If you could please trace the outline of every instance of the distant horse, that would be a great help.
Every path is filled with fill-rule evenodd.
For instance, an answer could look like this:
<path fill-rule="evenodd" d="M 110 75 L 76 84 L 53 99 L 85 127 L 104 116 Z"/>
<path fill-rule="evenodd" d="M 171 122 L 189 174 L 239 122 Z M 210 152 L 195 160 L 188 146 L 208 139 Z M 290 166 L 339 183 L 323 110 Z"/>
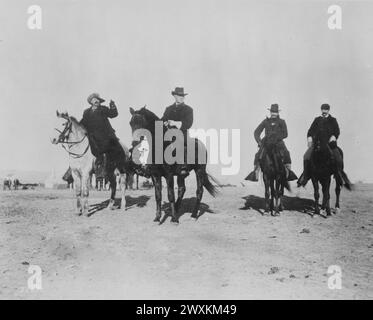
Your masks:
<path fill-rule="evenodd" d="M 263 179 L 265 186 L 265 213 L 270 211 L 272 216 L 278 216 L 283 209 L 282 198 L 284 194 L 284 188 L 290 191 L 290 187 L 287 178 L 287 174 L 285 166 L 283 162 L 282 156 L 280 152 L 276 143 L 269 139 L 265 141 L 264 149 L 262 156 L 260 160 L 260 166 L 263 173 Z"/>
<path fill-rule="evenodd" d="M 156 122 L 161 120 L 153 113 L 144 107 L 136 111 L 130 107 L 130 112 L 132 116 L 130 122 L 131 128 L 133 133 L 138 129 L 145 129 L 149 131 L 152 136 L 152 162 L 146 165 L 143 172 L 141 170 L 137 172 L 148 177 L 150 176 L 153 182 L 155 189 L 155 197 L 157 206 L 156 213 L 155 222 L 161 222 L 162 187 L 162 176 L 166 179 L 168 194 L 168 199 L 170 203 L 171 211 L 171 223 L 179 223 L 179 218 L 176 213 L 180 207 L 186 189 L 185 184 L 185 176 L 180 175 L 180 168 L 178 164 L 168 164 L 163 162 L 160 164 L 155 163 L 155 154 L 157 147 L 155 144 L 155 126 Z M 214 198 L 218 192 L 217 187 L 212 184 L 210 180 L 216 181 L 213 177 L 206 172 L 206 163 L 199 164 L 196 151 L 194 164 L 188 164 L 188 171 L 194 170 L 196 175 L 197 182 L 196 203 L 192 211 L 192 218 L 198 219 L 198 213 L 203 193 L 203 186 Z M 175 204 L 174 185 L 174 176 L 177 176 L 178 192 L 178 197 Z M 193 139 L 195 144 L 201 146 L 197 139 Z M 204 151 L 207 159 L 207 151 L 204 146 Z M 167 143 L 165 143 L 163 148 L 167 148 Z M 163 128 L 164 132 L 168 129 Z"/>
<path fill-rule="evenodd" d="M 321 209 L 326 211 L 327 216 L 331 216 L 330 199 L 330 193 L 331 177 L 333 174 L 337 185 L 335 189 L 336 195 L 336 200 L 335 207 L 337 213 L 340 209 L 340 194 L 342 186 L 345 186 L 348 190 L 352 190 L 352 185 L 343 169 L 343 162 L 341 167 L 338 168 L 338 164 L 335 164 L 332 159 L 332 152 L 328 140 L 320 135 L 314 138 L 314 145 L 310 161 L 310 175 L 314 189 L 315 207 L 315 214 L 320 214 L 319 201 L 320 194 L 319 193 L 319 182 L 322 187 L 323 198 L 321 208 Z M 342 150 L 338 148 L 339 151 L 343 160 L 343 155 Z"/>
<path fill-rule="evenodd" d="M 6 177 L 3 182 L 3 190 L 6 190 L 8 187 L 8 190 L 11 190 L 12 184 L 12 180 L 10 178 Z"/>
<path fill-rule="evenodd" d="M 89 210 L 88 202 L 90 179 L 91 174 L 94 168 L 96 158 L 91 151 L 87 133 L 85 129 L 75 118 L 70 116 L 66 113 L 59 113 L 57 110 L 57 117 L 66 120 L 62 131 L 56 129 L 60 135 L 52 140 L 52 144 L 61 144 L 68 153 L 69 155 L 71 172 L 74 180 L 74 185 L 76 193 L 78 214 L 89 215 L 88 208 Z M 109 203 L 109 208 L 114 209 L 116 186 L 117 185 L 115 173 L 113 171 L 108 175 L 110 179 L 111 189 L 111 195 Z M 120 183 L 122 194 L 122 207 L 125 208 L 126 201 L 125 198 L 125 173 L 120 175 Z M 123 147 L 128 156 L 127 150 Z"/>

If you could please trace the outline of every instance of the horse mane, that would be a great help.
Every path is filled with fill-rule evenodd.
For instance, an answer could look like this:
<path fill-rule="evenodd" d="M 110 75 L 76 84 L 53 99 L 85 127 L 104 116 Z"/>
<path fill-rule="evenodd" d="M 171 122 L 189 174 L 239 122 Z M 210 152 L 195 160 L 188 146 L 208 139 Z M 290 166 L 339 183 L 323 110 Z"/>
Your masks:
<path fill-rule="evenodd" d="M 157 115 L 148 109 L 144 107 L 139 110 L 135 112 L 142 115 L 149 121 L 150 121 L 154 122 L 161 119 L 157 116 Z"/>
<path fill-rule="evenodd" d="M 69 116 L 70 121 L 81 129 L 86 133 L 87 133 L 87 131 L 85 127 L 73 116 Z"/>

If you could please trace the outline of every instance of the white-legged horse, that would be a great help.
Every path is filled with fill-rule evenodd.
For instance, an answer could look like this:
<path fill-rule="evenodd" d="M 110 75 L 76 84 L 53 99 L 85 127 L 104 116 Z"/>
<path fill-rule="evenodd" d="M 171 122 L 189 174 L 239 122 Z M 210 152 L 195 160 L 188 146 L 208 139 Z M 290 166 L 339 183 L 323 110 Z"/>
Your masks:
<path fill-rule="evenodd" d="M 91 177 L 94 167 L 96 157 L 92 154 L 86 130 L 84 128 L 74 117 L 70 116 L 66 113 L 59 113 L 57 110 L 57 117 L 60 118 L 67 120 L 66 121 L 62 130 L 55 129 L 59 132 L 59 135 L 51 140 L 53 144 L 61 144 L 68 153 L 69 155 L 69 163 L 74 181 L 74 187 L 77 199 L 77 214 L 88 216 L 89 214 L 89 209 L 88 200 Z M 111 197 L 109 203 L 109 208 L 114 209 L 116 186 L 117 185 L 115 173 L 111 172 L 109 175 L 111 190 Z M 121 207 L 126 208 L 125 189 L 126 177 L 126 173 L 121 173 L 117 170 L 115 172 L 120 175 L 119 181 L 121 190 Z M 128 150 L 123 144 L 122 146 L 127 157 L 129 155 Z"/>

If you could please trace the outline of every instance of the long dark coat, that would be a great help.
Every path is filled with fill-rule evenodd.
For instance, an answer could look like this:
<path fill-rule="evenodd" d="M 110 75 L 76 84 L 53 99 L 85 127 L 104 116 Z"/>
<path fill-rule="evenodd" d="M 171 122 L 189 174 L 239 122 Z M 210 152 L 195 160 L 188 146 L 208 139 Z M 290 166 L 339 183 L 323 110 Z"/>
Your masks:
<path fill-rule="evenodd" d="M 162 121 L 171 120 L 177 121 L 181 121 L 182 123 L 180 130 L 184 132 L 184 133 L 189 129 L 190 129 L 193 123 L 193 109 L 189 106 L 183 103 L 183 104 L 178 105 L 177 106 L 175 102 L 174 104 L 167 107 L 162 118 Z"/>
<path fill-rule="evenodd" d="M 340 134 L 340 131 L 338 123 L 336 119 L 330 115 L 329 116 L 325 118 L 322 116 L 316 117 L 310 127 L 307 134 L 307 137 L 311 137 L 316 138 L 314 137 L 319 136 L 327 140 L 329 140 L 332 135 L 334 135 L 337 140 Z"/>
<path fill-rule="evenodd" d="M 99 106 L 94 111 L 92 107 L 86 109 L 83 114 L 82 120 L 80 122 L 85 128 L 87 130 L 93 155 L 97 155 L 108 151 L 115 144 L 118 139 L 115 134 L 115 131 L 112 127 L 109 121 L 109 118 L 114 118 L 118 116 L 118 112 L 116 107 L 109 108 L 105 106 Z"/>

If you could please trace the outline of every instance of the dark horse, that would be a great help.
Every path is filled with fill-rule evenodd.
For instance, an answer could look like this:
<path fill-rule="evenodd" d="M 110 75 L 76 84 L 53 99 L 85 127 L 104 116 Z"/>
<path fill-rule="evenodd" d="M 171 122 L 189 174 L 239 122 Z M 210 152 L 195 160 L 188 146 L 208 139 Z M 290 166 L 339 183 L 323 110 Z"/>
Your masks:
<path fill-rule="evenodd" d="M 265 213 L 270 211 L 272 216 L 278 216 L 283 209 L 282 200 L 284 192 L 284 188 L 290 191 L 290 187 L 287 178 L 287 174 L 285 166 L 283 162 L 283 158 L 278 147 L 276 143 L 270 139 L 265 141 L 262 157 L 260 161 L 260 166 L 263 173 L 263 179 L 265 186 Z"/>
<path fill-rule="evenodd" d="M 319 193 L 319 182 L 322 187 L 323 197 L 321 209 L 326 211 L 327 216 L 331 216 L 330 199 L 330 193 L 331 177 L 333 174 L 337 185 L 335 189 L 336 195 L 336 200 L 335 207 L 337 213 L 340 209 L 340 194 L 342 186 L 345 186 L 348 190 L 352 190 L 352 185 L 347 176 L 343 170 L 343 162 L 339 165 L 333 160 L 331 147 L 327 139 L 321 136 L 315 137 L 313 150 L 311 155 L 310 168 L 310 175 L 314 189 L 315 207 L 315 214 L 320 214 L 319 201 L 320 194 Z M 343 158 L 343 151 L 335 145 L 334 147 L 337 148 L 341 155 L 342 160 Z"/>
<path fill-rule="evenodd" d="M 179 219 L 177 212 L 180 207 L 186 189 L 185 184 L 185 176 L 180 175 L 180 164 L 168 164 L 163 161 L 159 164 L 155 162 L 154 157 L 157 147 L 155 144 L 155 128 L 156 122 L 161 120 L 153 113 L 144 107 L 138 110 L 130 109 L 132 117 L 130 121 L 131 128 L 133 133 L 137 130 L 141 129 L 145 129 L 151 134 L 152 142 L 149 155 L 152 154 L 152 162 L 147 164 L 142 170 L 137 172 L 141 175 L 150 176 L 153 182 L 155 189 L 155 197 L 157 206 L 156 213 L 155 222 L 161 222 L 162 185 L 162 176 L 166 180 L 168 192 L 168 199 L 170 203 L 171 211 L 171 222 L 178 223 Z M 212 184 L 210 179 L 215 182 L 217 181 L 206 172 L 206 163 L 198 163 L 198 154 L 196 151 L 194 164 L 187 164 L 188 171 L 194 170 L 196 175 L 197 184 L 196 199 L 196 203 L 192 211 L 192 218 L 198 219 L 198 213 L 203 193 L 203 186 L 214 198 L 218 191 L 217 187 Z M 175 204 L 174 185 L 174 176 L 177 176 L 178 192 L 178 197 Z M 201 148 L 201 144 L 196 138 L 194 142 L 197 150 L 197 145 Z M 164 149 L 171 143 L 164 143 Z M 206 157 L 207 159 L 207 151 L 203 146 Z M 168 128 L 163 128 L 164 133 Z"/>

